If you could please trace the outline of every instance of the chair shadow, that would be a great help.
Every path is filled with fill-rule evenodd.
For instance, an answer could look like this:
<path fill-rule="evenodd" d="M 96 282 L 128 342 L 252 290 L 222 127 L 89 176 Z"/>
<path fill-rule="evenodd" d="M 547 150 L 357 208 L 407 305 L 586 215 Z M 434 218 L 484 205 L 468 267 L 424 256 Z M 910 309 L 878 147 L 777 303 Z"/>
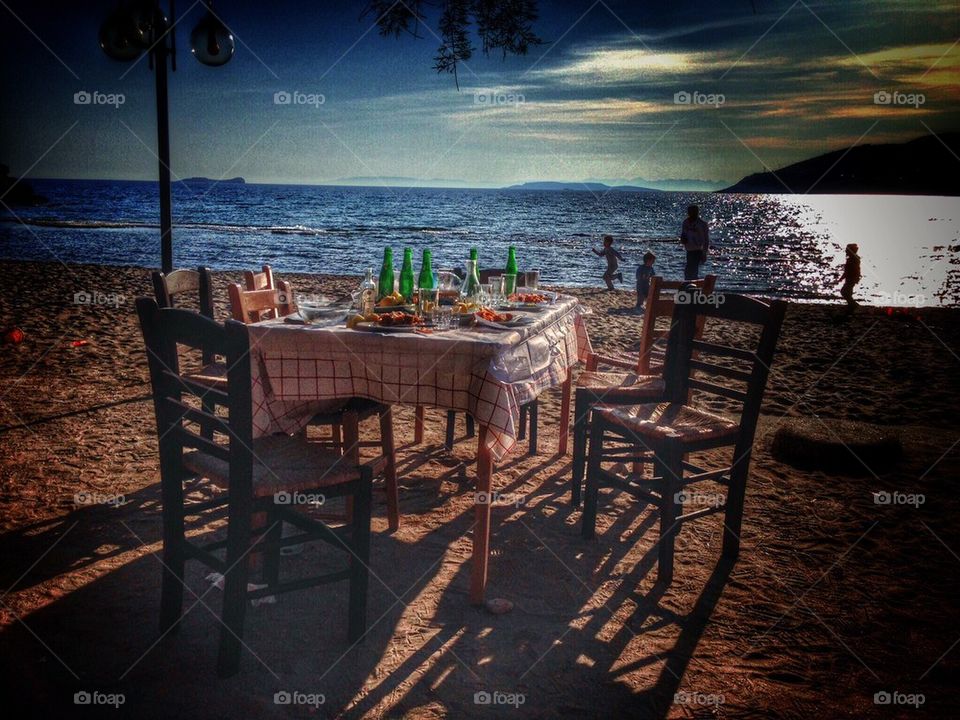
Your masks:
<path fill-rule="evenodd" d="M 8 586 L 33 562 L 42 559 L 13 589 L 31 589 L 64 573 L 89 570 L 94 579 L 63 592 L 1 632 L 6 647 L 0 665 L 9 683 L 34 697 L 37 716 L 76 711 L 72 695 L 78 691 L 124 692 L 127 712 L 143 717 L 193 714 L 199 706 L 209 715 L 258 717 L 278 713 L 272 695 L 282 690 L 324 693 L 328 709 L 356 717 L 385 710 L 397 717 L 438 699 L 454 717 L 477 714 L 474 692 L 515 687 L 542 701 L 550 692 L 553 673 L 566 678 L 581 654 L 595 656 L 601 685 L 583 682 L 585 706 L 557 709 L 572 713 L 631 710 L 643 717 L 665 717 L 728 578 L 731 567 L 718 566 L 689 613 L 681 616 L 662 605 L 665 588 L 655 583 L 645 592 L 636 591 L 656 564 L 656 547 L 650 549 L 628 570 L 627 578 L 601 608 L 589 607 L 593 596 L 653 526 L 655 517 L 622 505 L 596 541 L 582 541 L 569 498 L 569 463 L 555 455 L 534 464 L 497 490 L 510 494 L 539 479 L 520 507 L 496 507 L 489 596 L 515 597 L 519 607 L 500 617 L 468 603 L 471 562 L 455 549 L 474 525 L 474 505 L 467 503 L 411 543 L 382 531 L 373 533 L 367 637 L 353 648 L 346 641 L 347 591 L 346 582 L 282 596 L 274 604 L 248 609 L 240 674 L 224 681 L 215 676 L 221 593 L 204 580 L 206 570 L 198 563 L 188 563 L 185 615 L 179 632 L 161 639 L 158 629 L 161 565 L 155 557 L 137 552 L 124 562 L 123 554 L 160 541 L 159 489 L 155 484 L 133 494 L 121 509 L 82 508 L 44 529 L 42 523 L 0 536 Z M 671 650 L 617 663 L 629 643 L 637 636 L 674 624 L 681 628 Z M 546 598 L 536 572 L 566 573 L 560 562 L 580 578 L 565 595 Z M 654 685 L 637 691 L 620 679 L 630 671 L 659 662 L 665 663 Z M 449 501 L 449 496 L 407 498 L 401 493 L 402 515 L 428 514 Z M 606 640 L 602 630 L 627 601 L 637 606 Z M 211 529 L 197 519 L 191 531 L 219 536 L 224 528 Z M 295 565 L 326 557 L 305 552 L 292 560 Z M 438 583 L 441 569 L 454 558 L 460 565 Z M 551 555 L 554 541 L 576 551 Z M 112 560 L 114 567 L 97 575 L 96 563 Z M 532 627 L 527 619 L 540 614 L 548 619 Z M 417 598 L 416 619 L 406 606 Z M 398 651 L 403 659 L 390 665 Z"/>

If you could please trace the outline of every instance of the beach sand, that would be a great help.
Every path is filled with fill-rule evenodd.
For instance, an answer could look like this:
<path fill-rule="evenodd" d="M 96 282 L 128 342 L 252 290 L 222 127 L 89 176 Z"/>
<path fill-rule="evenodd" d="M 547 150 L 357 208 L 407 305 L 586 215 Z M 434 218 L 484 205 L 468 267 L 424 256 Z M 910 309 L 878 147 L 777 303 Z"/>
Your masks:
<path fill-rule="evenodd" d="M 926 714 L 955 717 L 955 680 L 960 670 L 960 530 L 953 481 L 959 471 L 960 316 L 956 310 L 931 309 L 892 318 L 867 308 L 848 318 L 838 306 L 790 306 L 764 403 L 748 490 L 741 557 L 728 576 L 715 572 L 722 529 L 720 515 L 685 526 L 678 538 L 675 580 L 665 592 L 654 591 L 656 524 L 648 509 L 612 492 L 601 497 L 597 539 L 580 539 L 580 513 L 569 506 L 569 458 L 556 456 L 559 390 L 542 395 L 539 456 L 526 456 L 523 442 L 497 470 L 496 487 L 526 496 L 523 505 L 495 510 L 488 595 L 516 603 L 511 613 L 496 616 L 468 604 L 474 442 L 461 437 L 452 453 L 442 449 L 443 412 L 428 411 L 426 442 L 412 448 L 412 408 L 397 412 L 402 529 L 388 534 L 382 494 L 375 496 L 368 639 L 353 649 L 346 642 L 346 584 L 315 588 L 248 610 L 241 674 L 224 682 L 215 675 L 220 598 L 197 563 L 188 565 L 187 615 L 178 634 L 158 639 L 160 519 L 156 431 L 134 298 L 151 292 L 146 269 L 0 261 L 0 324 L 24 330 L 23 343 L 0 345 L 0 591 L 0 659 L 6 707 L 49 718 L 74 711 L 74 692 L 124 693 L 120 717 L 469 717 L 496 712 L 474 703 L 477 692 L 521 693 L 523 705 L 497 710 L 521 717 L 755 717 L 760 718 L 913 717 L 912 707 L 875 705 L 876 692 L 922 693 Z M 847 418 L 893 427 L 901 435 L 905 455 L 897 465 L 867 468 L 856 477 L 801 471 L 776 461 L 769 451 L 774 430 L 792 418 L 811 418 L 831 429 Z M 594 312 L 587 320 L 594 346 L 605 351 L 635 349 L 640 324 L 629 292 L 573 291 Z M 282 274 L 301 292 L 347 293 L 357 279 Z M 924 496 L 922 505 L 876 505 L 877 490 Z M 278 691 L 313 693 L 320 707 L 274 704 Z M 81 492 L 125 496 L 120 507 L 75 504 Z M 219 317 L 226 317 L 225 283 L 239 273 L 215 273 Z M 189 525 L 190 533 L 223 534 L 223 522 Z M 75 304 L 74 294 L 95 292 L 104 304 Z M 292 562 L 304 568 L 319 555 L 311 548 Z"/>

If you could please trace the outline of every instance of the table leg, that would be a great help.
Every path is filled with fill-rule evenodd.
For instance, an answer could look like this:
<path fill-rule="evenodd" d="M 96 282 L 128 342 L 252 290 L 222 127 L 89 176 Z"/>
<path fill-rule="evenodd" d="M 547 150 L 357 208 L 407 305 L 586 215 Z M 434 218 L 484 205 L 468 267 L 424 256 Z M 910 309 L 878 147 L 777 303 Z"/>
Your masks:
<path fill-rule="evenodd" d="M 425 411 L 424 406 L 417 405 L 415 411 L 414 438 L 414 444 L 419 446 L 423 441 L 424 429 Z"/>
<path fill-rule="evenodd" d="M 561 456 L 566 456 L 568 449 L 568 443 L 570 420 L 570 413 L 572 386 L 572 369 L 567 369 L 567 377 L 562 386 L 561 413 L 559 429 L 559 442 L 558 451 Z"/>
<path fill-rule="evenodd" d="M 487 446 L 487 425 L 480 425 L 478 436 L 478 456 L 476 488 L 478 497 L 482 497 L 486 502 L 475 502 L 475 514 L 476 518 L 473 536 L 472 564 L 470 594 L 470 602 L 475 605 L 482 605 L 484 601 L 489 559 L 489 541 L 492 503 L 490 495 L 492 487 L 493 463 L 489 448 Z"/>

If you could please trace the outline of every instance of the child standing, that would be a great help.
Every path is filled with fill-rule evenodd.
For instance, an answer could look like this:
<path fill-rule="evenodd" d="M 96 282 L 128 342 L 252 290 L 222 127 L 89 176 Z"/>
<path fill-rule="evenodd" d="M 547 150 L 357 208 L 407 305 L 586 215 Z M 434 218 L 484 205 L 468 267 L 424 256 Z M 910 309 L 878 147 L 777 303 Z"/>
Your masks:
<path fill-rule="evenodd" d="M 613 278 L 617 278 L 621 283 L 623 280 L 622 273 L 618 272 L 619 262 L 624 260 L 621 253 L 613 248 L 613 237 L 610 235 L 603 235 L 603 248 L 599 250 L 591 248 L 594 253 L 601 257 L 606 257 L 607 263 L 607 269 L 603 276 L 608 291 L 614 290 Z"/>
<path fill-rule="evenodd" d="M 656 258 L 652 252 L 648 251 L 643 255 L 643 263 L 637 267 L 636 276 L 637 299 L 636 304 L 636 310 L 643 311 L 645 300 L 649 292 L 650 282 L 655 273 L 653 265 Z"/>
<path fill-rule="evenodd" d="M 847 303 L 848 308 L 851 312 L 860 305 L 853 298 L 853 290 L 855 286 L 861 279 L 861 264 L 858 252 L 858 245 L 855 243 L 851 243 L 846 246 L 846 254 L 847 258 L 844 267 L 844 269 L 839 281 L 844 283 L 841 289 L 840 294 Z"/>

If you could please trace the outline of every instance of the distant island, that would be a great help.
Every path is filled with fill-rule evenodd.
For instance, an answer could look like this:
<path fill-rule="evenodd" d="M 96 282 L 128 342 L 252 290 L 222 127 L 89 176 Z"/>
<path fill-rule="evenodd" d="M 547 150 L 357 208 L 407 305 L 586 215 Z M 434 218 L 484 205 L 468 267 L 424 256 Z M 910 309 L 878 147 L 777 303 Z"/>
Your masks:
<path fill-rule="evenodd" d="M 786 166 L 773 172 L 755 173 L 718 192 L 783 194 L 787 193 L 842 194 L 886 194 L 952 196 L 960 196 L 960 175 L 957 158 L 960 153 L 960 133 L 948 133 L 937 136 L 929 135 L 904 143 L 894 144 L 864 145 L 832 152 Z"/>
<path fill-rule="evenodd" d="M 181 180 L 183 181 L 181 182 L 199 184 L 246 184 L 244 177 L 236 177 L 228 179 L 213 179 L 205 177 L 192 177 Z"/>
<path fill-rule="evenodd" d="M 592 182 L 570 182 L 548 181 L 537 181 L 508 186 L 503 190 L 566 191 L 580 191 L 603 192 L 611 191 L 630 192 L 661 192 L 658 190 L 644 187 L 624 185 L 608 185 L 604 183 Z"/>

